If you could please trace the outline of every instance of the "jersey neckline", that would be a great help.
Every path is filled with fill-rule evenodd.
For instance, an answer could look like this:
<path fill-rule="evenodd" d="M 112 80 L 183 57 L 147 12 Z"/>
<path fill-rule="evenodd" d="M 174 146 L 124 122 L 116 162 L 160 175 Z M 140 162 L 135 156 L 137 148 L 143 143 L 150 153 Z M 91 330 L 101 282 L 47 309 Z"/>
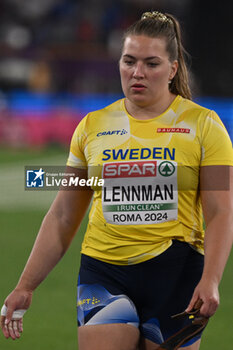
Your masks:
<path fill-rule="evenodd" d="M 152 121 L 157 120 L 163 116 L 170 110 L 174 110 L 176 106 L 182 97 L 179 95 L 178 94 L 169 106 L 164 112 L 157 116 L 153 118 L 147 119 L 139 119 L 132 116 L 127 110 L 125 104 L 125 98 L 122 99 L 122 105 L 123 109 L 128 117 L 133 120 L 139 122 L 143 122 L 143 123 Z"/>

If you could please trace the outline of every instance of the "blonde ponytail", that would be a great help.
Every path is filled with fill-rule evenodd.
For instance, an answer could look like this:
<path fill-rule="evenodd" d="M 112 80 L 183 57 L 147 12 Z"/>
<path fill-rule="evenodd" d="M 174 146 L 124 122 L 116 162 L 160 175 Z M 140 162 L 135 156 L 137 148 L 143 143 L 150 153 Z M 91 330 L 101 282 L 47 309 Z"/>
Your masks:
<path fill-rule="evenodd" d="M 169 14 L 156 11 L 142 13 L 141 19 L 129 27 L 126 31 L 123 38 L 124 39 L 130 35 L 145 35 L 149 37 L 160 37 L 165 38 L 167 45 L 167 52 L 168 52 L 170 61 L 178 60 L 178 69 L 176 74 L 169 85 L 169 90 L 176 95 L 180 95 L 185 98 L 191 99 L 191 91 L 189 85 L 188 72 L 185 60 L 185 56 L 186 52 L 182 44 L 180 27 L 179 23 L 175 17 Z"/>

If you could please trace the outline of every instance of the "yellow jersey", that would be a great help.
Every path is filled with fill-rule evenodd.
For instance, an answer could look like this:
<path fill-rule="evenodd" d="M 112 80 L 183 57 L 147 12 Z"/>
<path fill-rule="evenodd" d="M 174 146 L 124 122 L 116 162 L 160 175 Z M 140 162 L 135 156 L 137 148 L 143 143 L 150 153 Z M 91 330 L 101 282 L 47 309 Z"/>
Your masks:
<path fill-rule="evenodd" d="M 136 119 L 129 114 L 125 107 L 124 99 L 119 100 L 103 109 L 90 113 L 81 120 L 73 135 L 67 165 L 74 167 L 86 167 L 88 171 L 88 177 L 102 178 L 104 183 L 102 187 L 93 186 L 94 196 L 89 216 L 89 221 L 82 246 L 82 253 L 109 263 L 124 265 L 139 263 L 159 255 L 171 245 L 174 238 L 188 243 L 203 254 L 203 240 L 204 242 L 203 217 L 199 189 L 199 172 L 201 166 L 218 165 L 233 165 L 233 153 L 231 140 L 223 124 L 216 113 L 178 95 L 166 111 L 161 115 L 151 119 L 142 120 Z"/>

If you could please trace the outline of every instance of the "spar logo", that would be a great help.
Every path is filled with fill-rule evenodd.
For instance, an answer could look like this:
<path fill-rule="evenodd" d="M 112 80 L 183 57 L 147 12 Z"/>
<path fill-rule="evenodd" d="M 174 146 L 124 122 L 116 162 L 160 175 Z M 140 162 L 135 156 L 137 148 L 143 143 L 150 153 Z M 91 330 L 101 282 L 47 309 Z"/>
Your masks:
<path fill-rule="evenodd" d="M 164 161 L 160 163 L 158 170 L 160 174 L 161 175 L 167 177 L 171 176 L 175 171 L 175 167 L 174 164 L 168 161 Z"/>
<path fill-rule="evenodd" d="M 97 137 L 109 135 L 124 135 L 128 133 L 128 131 L 124 129 L 119 129 L 121 130 L 111 130 L 100 132 L 96 135 Z"/>
<path fill-rule="evenodd" d="M 125 162 L 109 163 L 105 163 L 104 165 L 103 172 L 103 176 L 105 179 L 108 178 L 117 178 L 138 177 L 149 177 L 156 176 L 157 172 L 157 161 L 133 161 L 131 162 Z"/>

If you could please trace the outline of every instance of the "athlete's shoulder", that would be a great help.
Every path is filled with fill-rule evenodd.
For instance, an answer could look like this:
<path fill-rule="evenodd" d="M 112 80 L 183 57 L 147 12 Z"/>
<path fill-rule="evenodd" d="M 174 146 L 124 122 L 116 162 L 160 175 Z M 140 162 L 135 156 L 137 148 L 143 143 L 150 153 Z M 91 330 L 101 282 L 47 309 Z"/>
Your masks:
<path fill-rule="evenodd" d="M 92 120 L 96 118 L 98 118 L 98 120 L 101 116 L 104 117 L 108 116 L 113 116 L 119 113 L 125 112 L 124 111 L 124 106 L 123 108 L 124 102 L 124 98 L 117 100 L 101 109 L 96 110 L 89 113 L 86 117 L 87 119 L 91 119 Z"/>
<path fill-rule="evenodd" d="M 208 125 L 212 123 L 213 124 L 214 123 L 219 125 L 225 129 L 225 128 L 222 121 L 220 116 L 218 115 L 216 111 L 205 107 L 201 105 L 196 102 L 190 101 L 191 100 L 186 100 L 184 99 L 187 106 L 187 109 L 189 109 L 191 115 L 203 125 L 203 124 L 207 124 Z"/>
<path fill-rule="evenodd" d="M 77 126 L 76 129 L 74 133 L 74 137 L 80 137 L 82 136 L 85 140 L 90 134 L 94 135 L 100 129 L 104 129 L 108 125 L 112 125 L 113 119 L 115 120 L 119 120 L 119 116 L 125 115 L 124 107 L 124 99 L 120 99 L 101 109 L 90 112 L 87 115 L 83 117 Z"/>
<path fill-rule="evenodd" d="M 179 97 L 177 107 L 178 110 L 182 112 L 187 112 L 189 111 L 193 113 L 194 112 L 205 115 L 208 115 L 211 111 L 211 110 L 197 103 L 192 100 L 187 99 L 180 96 Z"/>

